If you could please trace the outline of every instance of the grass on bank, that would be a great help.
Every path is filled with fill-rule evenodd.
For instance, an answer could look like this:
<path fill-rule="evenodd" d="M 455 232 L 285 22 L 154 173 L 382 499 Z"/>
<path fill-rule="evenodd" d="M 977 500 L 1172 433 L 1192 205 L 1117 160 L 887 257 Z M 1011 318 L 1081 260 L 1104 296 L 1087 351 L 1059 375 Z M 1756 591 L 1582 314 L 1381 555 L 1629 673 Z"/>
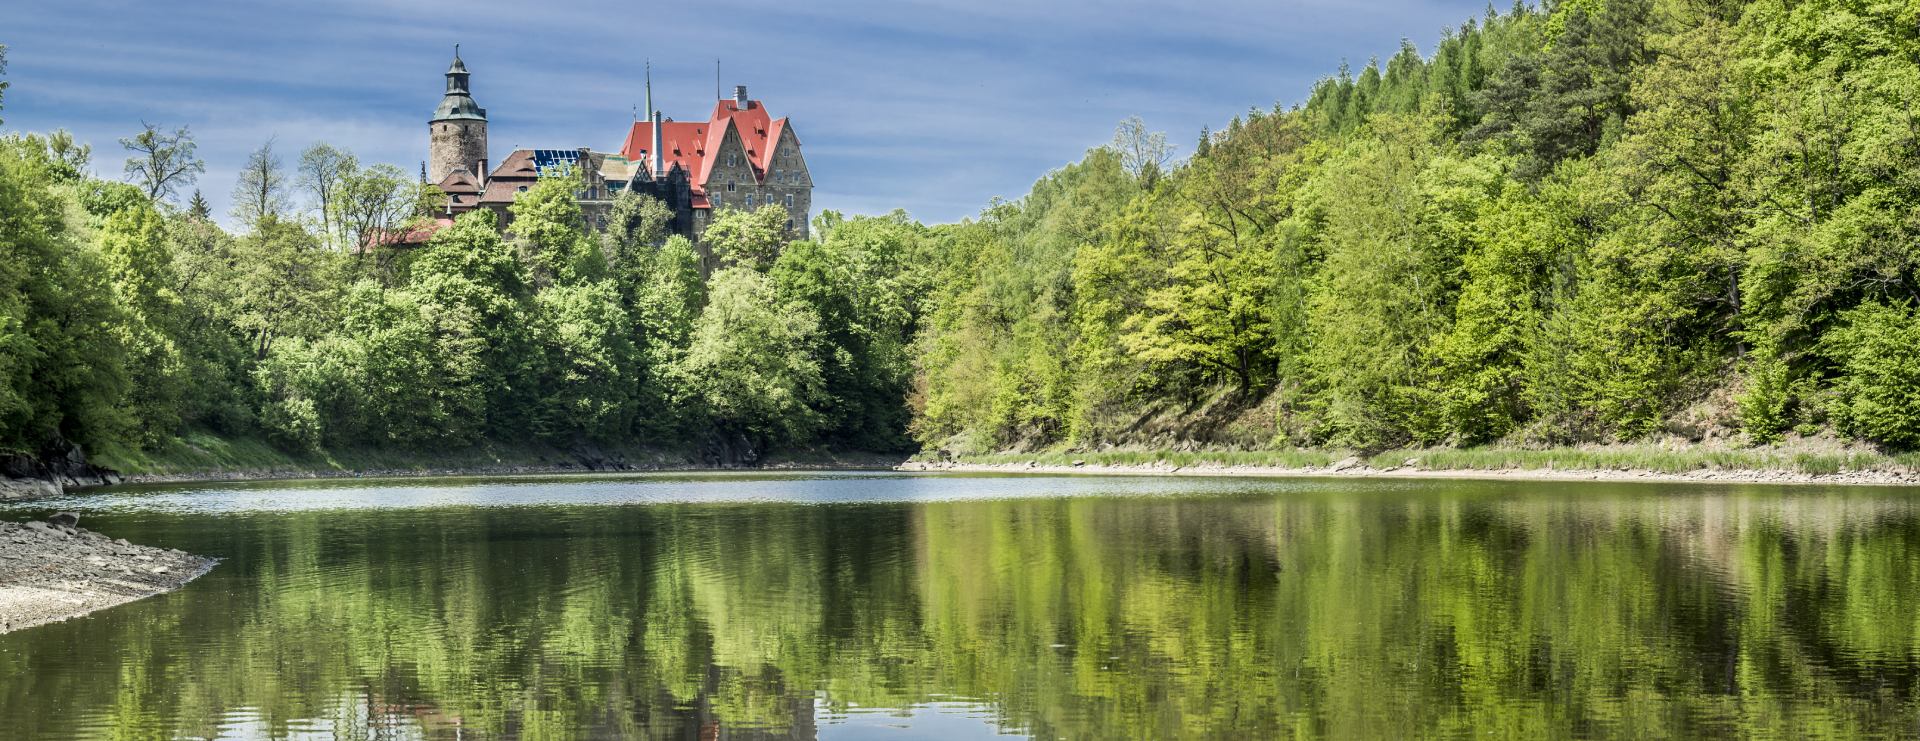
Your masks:
<path fill-rule="evenodd" d="M 1889 454 L 1869 451 L 1818 452 L 1773 448 L 1730 449 L 1720 448 L 1669 448 L 1654 446 L 1610 446 L 1586 448 L 1525 449 L 1490 447 L 1392 450 L 1362 457 L 1362 462 L 1375 469 L 1399 468 L 1414 460 L 1412 468 L 1431 470 L 1588 470 L 1649 471 L 1668 474 L 1681 474 L 1699 471 L 1775 471 L 1819 475 L 1858 471 L 1909 472 L 1920 471 L 1920 453 Z M 1346 451 L 1280 449 L 1248 450 L 1156 451 L 1152 450 L 1062 451 L 960 455 L 953 460 L 969 464 L 1002 465 L 1032 463 L 1043 466 L 1068 466 L 1080 461 L 1088 465 L 1135 466 L 1309 468 L 1324 468 L 1351 455 Z M 932 460 L 923 453 L 920 460 Z"/>

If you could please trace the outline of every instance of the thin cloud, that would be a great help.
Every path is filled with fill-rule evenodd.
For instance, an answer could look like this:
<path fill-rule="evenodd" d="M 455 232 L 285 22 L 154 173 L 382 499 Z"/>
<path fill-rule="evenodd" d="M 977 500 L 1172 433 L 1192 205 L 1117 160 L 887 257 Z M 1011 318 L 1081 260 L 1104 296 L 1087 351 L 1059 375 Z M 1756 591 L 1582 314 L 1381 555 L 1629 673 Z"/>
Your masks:
<path fill-rule="evenodd" d="M 512 146 L 615 148 L 639 104 L 641 60 L 654 61 L 656 96 L 668 116 L 703 119 L 713 104 L 715 54 L 722 56 L 725 87 L 744 82 L 779 115 L 790 115 L 807 148 L 819 208 L 881 213 L 898 207 L 932 222 L 974 216 L 993 196 L 1018 197 L 1038 178 L 1108 139 L 1116 121 L 1137 113 L 1179 145 L 1251 108 L 1295 103 L 1339 64 L 1392 54 L 1404 36 L 1429 49 L 1443 27 L 1456 26 L 1486 6 L 1463 0 L 1232 0 L 1183 6 L 1140 0 L 827 2 L 779 6 L 723 0 L 663 13 L 605 0 L 538 12 L 519 2 L 478 0 L 425 24 L 412 0 L 345 0 L 329 3 L 215 1 L 180 4 L 69 0 L 10 11 L 8 127 L 27 131 L 66 127 L 95 146 L 96 171 L 116 176 L 122 156 L 115 141 L 147 121 L 193 127 L 210 167 L 198 186 L 223 214 L 235 171 L 258 143 L 275 136 L 288 161 L 319 139 L 413 172 L 426 154 L 426 126 L 453 43 L 462 43 L 480 103 L 489 109 L 496 158 Z"/>

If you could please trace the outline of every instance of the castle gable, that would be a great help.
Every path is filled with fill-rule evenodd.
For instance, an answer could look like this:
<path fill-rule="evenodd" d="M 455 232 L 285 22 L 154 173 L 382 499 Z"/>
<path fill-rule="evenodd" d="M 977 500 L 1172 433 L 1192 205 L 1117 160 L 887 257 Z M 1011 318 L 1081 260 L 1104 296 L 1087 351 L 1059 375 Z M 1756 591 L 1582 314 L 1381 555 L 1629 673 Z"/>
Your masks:
<path fill-rule="evenodd" d="M 716 172 L 721 179 L 733 174 L 739 185 L 765 185 L 781 146 L 792 146 L 797 157 L 798 139 L 792 136 L 788 118 L 772 119 L 760 100 L 746 100 L 744 107 L 737 99 L 718 100 L 706 122 L 682 122 L 666 121 L 661 124 L 662 160 L 669 168 L 677 165 L 689 173 L 697 205 L 706 206 L 709 186 L 715 184 Z M 632 161 L 646 161 L 653 136 L 653 122 L 637 121 L 632 123 L 620 150 L 621 155 Z M 740 159 L 741 170 L 730 170 L 725 166 L 726 142 L 730 141 Z"/>

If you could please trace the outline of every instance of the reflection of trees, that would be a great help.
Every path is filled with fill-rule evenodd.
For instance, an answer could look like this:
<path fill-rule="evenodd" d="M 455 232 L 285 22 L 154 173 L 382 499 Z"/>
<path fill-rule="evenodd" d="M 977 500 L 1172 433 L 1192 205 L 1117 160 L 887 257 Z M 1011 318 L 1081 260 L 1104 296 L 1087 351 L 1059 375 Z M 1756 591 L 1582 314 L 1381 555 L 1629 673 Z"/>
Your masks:
<path fill-rule="evenodd" d="M 1004 725 L 1046 736 L 1415 736 L 1485 731 L 1526 736 L 1883 733 L 1914 714 L 1920 649 L 1920 519 L 1908 503 L 1870 493 L 1508 498 L 1465 484 L 1448 493 L 1239 499 L 1040 500 L 817 506 L 759 504 L 589 509 L 275 514 L 256 532 L 201 518 L 152 523 L 154 538 L 232 557 L 202 585 L 183 594 L 0 639 L 0 724 L 27 738 L 70 730 L 73 721 L 35 705 L 54 696 L 136 736 L 216 735 L 222 716 L 243 713 L 277 734 L 328 720 L 348 739 L 387 723 L 433 737 L 812 736 L 815 715 L 965 697 L 993 703 Z"/>

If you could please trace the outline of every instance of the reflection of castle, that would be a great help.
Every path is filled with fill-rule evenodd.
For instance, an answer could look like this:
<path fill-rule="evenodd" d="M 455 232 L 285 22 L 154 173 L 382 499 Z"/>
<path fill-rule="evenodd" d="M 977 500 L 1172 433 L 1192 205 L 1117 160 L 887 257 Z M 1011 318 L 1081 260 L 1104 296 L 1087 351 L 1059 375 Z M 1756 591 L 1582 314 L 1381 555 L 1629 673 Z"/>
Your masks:
<path fill-rule="evenodd" d="M 797 137 L 787 118 L 772 119 L 761 101 L 748 99 L 745 86 L 736 86 L 733 98 L 718 100 L 706 121 L 674 122 L 652 107 L 650 79 L 647 84 L 648 121 L 633 122 L 618 153 L 595 152 L 588 149 L 522 149 L 511 152 L 490 172 L 486 111 L 472 99 L 468 72 L 456 49 L 456 55 L 446 74 L 446 92 L 431 121 L 427 177 L 448 196 L 444 215 L 453 216 L 482 207 L 497 211 L 503 228 L 510 218 L 506 207 L 542 175 L 578 173 L 586 180 L 578 199 L 592 228 L 604 228 L 613 199 L 626 189 L 645 193 L 663 201 L 675 214 L 672 231 L 692 237 L 703 231 L 717 209 L 783 206 L 789 213 L 788 226 L 799 239 L 807 236 L 813 184 Z"/>

